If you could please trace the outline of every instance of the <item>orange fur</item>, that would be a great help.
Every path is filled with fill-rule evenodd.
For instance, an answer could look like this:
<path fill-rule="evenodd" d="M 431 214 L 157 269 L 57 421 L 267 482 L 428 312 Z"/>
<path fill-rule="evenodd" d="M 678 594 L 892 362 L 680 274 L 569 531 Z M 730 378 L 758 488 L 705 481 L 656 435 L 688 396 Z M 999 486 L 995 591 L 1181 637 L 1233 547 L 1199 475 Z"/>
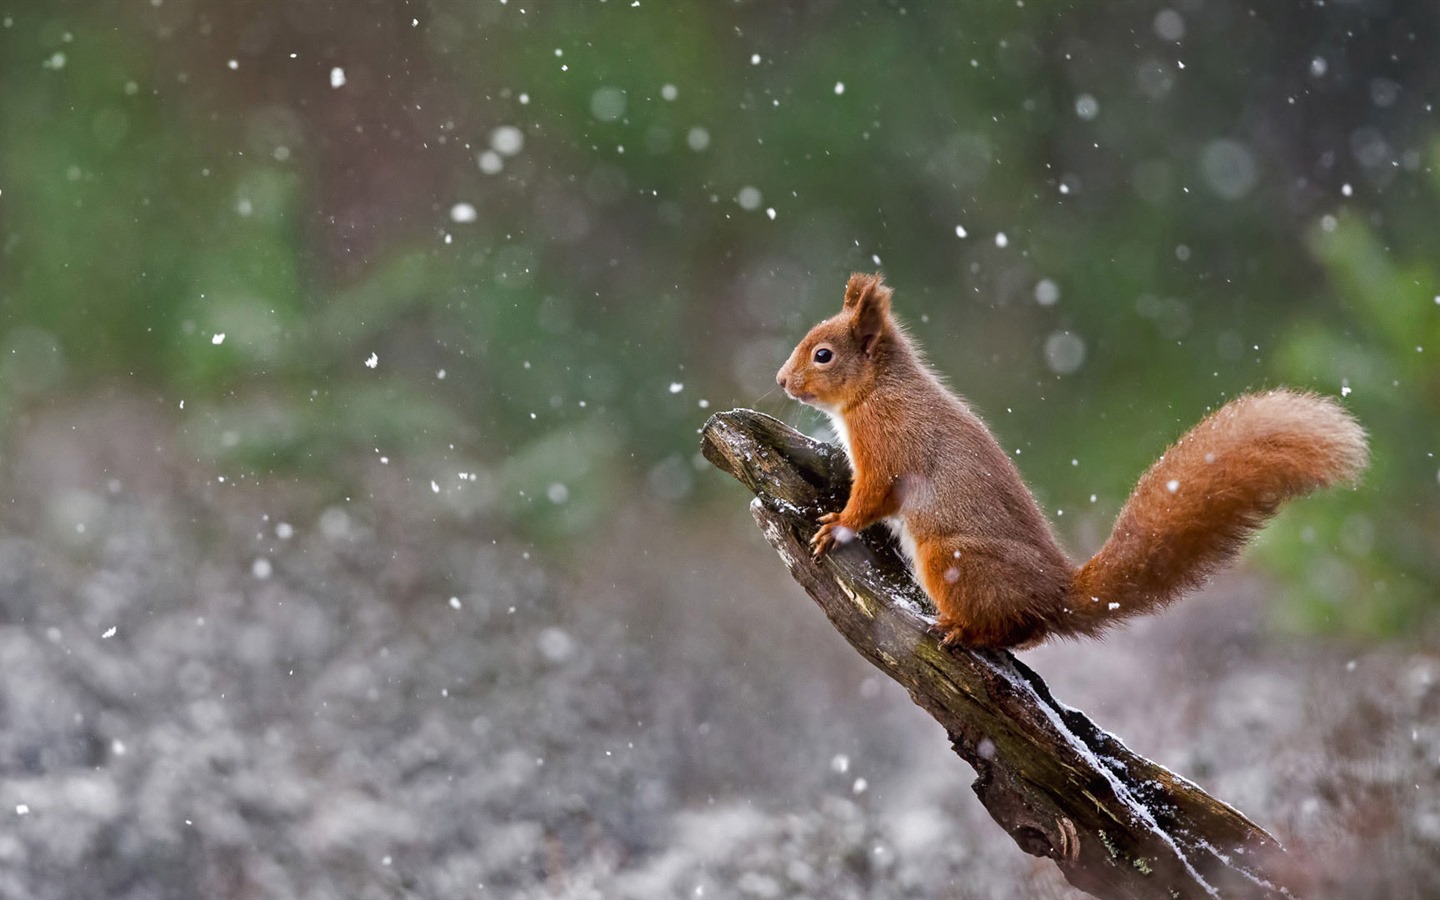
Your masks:
<path fill-rule="evenodd" d="M 978 415 L 943 385 L 890 312 L 891 291 L 877 275 L 852 275 L 841 312 L 811 329 L 776 376 L 788 395 L 828 412 L 841 435 L 854 472 L 850 496 L 842 511 L 824 514 L 812 543 L 817 556 L 876 521 L 889 520 L 897 529 L 921 584 L 936 603 L 947 642 L 977 647 L 1030 646 L 1052 636 L 1093 636 L 1120 619 L 1159 610 L 1229 561 L 1284 500 L 1357 477 L 1368 461 L 1365 433 L 1349 414 L 1332 399 L 1283 389 L 1239 397 L 1194 427 L 1142 476 L 1102 551 L 1079 569 L 1068 558 L 1018 471 Z"/>

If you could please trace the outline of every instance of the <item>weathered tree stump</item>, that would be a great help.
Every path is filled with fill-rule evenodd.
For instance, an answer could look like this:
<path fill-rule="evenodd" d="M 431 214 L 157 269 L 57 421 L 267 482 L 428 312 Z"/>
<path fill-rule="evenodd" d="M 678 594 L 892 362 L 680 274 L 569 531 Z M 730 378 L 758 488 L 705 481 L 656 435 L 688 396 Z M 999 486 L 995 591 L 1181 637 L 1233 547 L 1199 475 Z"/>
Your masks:
<path fill-rule="evenodd" d="M 849 465 L 840 449 L 813 441 L 771 417 L 748 409 L 714 414 L 703 428 L 703 455 L 756 493 L 751 510 L 761 530 L 802 586 L 856 651 L 907 688 L 913 699 L 945 728 L 956 752 L 978 773 L 973 788 L 987 810 L 1027 854 L 1052 858 L 1073 886 L 1102 898 L 1291 897 L 1270 873 L 1282 851 L 1275 839 L 1241 813 L 1159 765 L 1137 755 L 1082 714 L 1056 701 L 1041 678 L 1009 653 L 944 648 L 932 628 L 933 605 L 913 579 L 885 529 L 873 529 L 816 562 L 807 548 L 819 512 L 842 508 L 850 483 Z"/>

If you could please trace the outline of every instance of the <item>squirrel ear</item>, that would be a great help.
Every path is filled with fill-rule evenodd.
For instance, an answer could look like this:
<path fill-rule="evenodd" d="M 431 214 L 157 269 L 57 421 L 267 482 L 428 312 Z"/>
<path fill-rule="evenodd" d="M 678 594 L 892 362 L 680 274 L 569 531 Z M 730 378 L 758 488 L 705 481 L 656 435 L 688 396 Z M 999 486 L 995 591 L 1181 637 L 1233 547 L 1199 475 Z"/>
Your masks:
<path fill-rule="evenodd" d="M 848 280 L 844 298 L 843 309 L 847 311 L 853 310 L 859 302 L 862 296 L 873 291 L 878 287 L 882 287 L 882 275 L 878 274 L 853 273 Z"/>
<path fill-rule="evenodd" d="M 888 327 L 892 290 L 883 284 L 882 276 L 877 275 L 853 274 L 847 285 L 844 308 L 852 314 L 852 330 L 860 344 L 862 352 L 869 355 L 876 339 L 883 335 Z"/>

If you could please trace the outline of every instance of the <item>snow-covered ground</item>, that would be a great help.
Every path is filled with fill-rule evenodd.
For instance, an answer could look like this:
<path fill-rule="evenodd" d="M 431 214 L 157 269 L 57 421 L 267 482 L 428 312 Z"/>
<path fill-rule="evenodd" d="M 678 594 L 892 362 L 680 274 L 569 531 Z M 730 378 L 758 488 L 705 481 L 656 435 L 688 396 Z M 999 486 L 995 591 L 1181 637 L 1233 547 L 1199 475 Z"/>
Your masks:
<path fill-rule="evenodd" d="M 365 495 L 331 496 L 300 478 L 219 477 L 190 463 L 171 422 L 139 399 L 115 396 L 31 416 L 0 464 L 0 834 L 0 896 L 7 898 L 732 898 L 1075 897 L 1048 862 L 1027 857 L 983 813 L 940 729 L 842 643 L 753 530 L 738 488 L 732 513 L 634 505 L 585 547 L 537 549 L 418 504 L 397 466 L 365 468 Z M 1274 832 L 1289 847 L 1296 883 L 1308 897 L 1436 897 L 1440 888 L 1440 656 L 1394 646 L 1357 649 L 1265 634 L 1262 585 L 1238 575 L 1158 618 L 1101 642 L 1050 647 L 1026 655 L 1060 696 L 1145 754 L 1191 777 Z"/>

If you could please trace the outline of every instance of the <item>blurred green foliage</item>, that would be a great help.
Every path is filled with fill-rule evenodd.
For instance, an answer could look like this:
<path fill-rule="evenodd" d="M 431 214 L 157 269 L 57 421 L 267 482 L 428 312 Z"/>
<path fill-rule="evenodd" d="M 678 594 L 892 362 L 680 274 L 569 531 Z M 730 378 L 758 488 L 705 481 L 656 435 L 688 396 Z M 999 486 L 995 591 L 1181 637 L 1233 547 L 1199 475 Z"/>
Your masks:
<path fill-rule="evenodd" d="M 1336 371 L 1348 373 L 1341 383 L 1357 414 L 1371 427 L 1375 459 L 1364 490 L 1327 499 L 1325 515 L 1281 532 L 1270 542 L 1274 557 L 1307 602 L 1292 603 L 1287 609 L 1307 624 L 1352 626 L 1385 633 L 1400 632 L 1433 611 L 1440 567 L 1435 551 L 1440 519 L 1435 493 L 1440 486 L 1440 365 L 1433 356 L 1440 348 L 1440 271 L 1427 230 L 1440 214 L 1440 177 L 1431 165 L 1428 197 L 1417 197 L 1411 213 L 1427 211 L 1417 230 L 1371 224 L 1355 209 L 1324 217 L 1305 234 L 1308 249 L 1326 271 L 1337 309 L 1327 317 L 1298 320 L 1288 329 L 1278 357 L 1278 368 L 1289 377 L 1319 384 Z M 1328 558 L 1313 562 L 1315 547 L 1338 547 L 1345 565 Z M 1356 603 L 1356 597 L 1374 597 L 1376 601 Z"/>
<path fill-rule="evenodd" d="M 702 509 L 694 430 L 715 408 L 754 404 L 811 429 L 819 420 L 772 391 L 772 373 L 808 324 L 834 310 L 846 272 L 881 267 L 937 366 L 988 416 L 1076 547 L 1096 545 L 1136 475 L 1179 432 L 1230 395 L 1282 381 L 1348 397 L 1375 436 L 1376 464 L 1362 491 L 1311 501 L 1265 536 L 1261 553 L 1291 585 L 1285 616 L 1297 624 L 1394 632 L 1435 617 L 1440 325 L 1440 276 L 1432 256 L 1436 201 L 1434 17 L 1418 6 L 1203 3 L 757 3 L 487 2 L 268 4 L 264 2 L 0 3 L 0 272 L 6 428 L 27 405 L 115 380 L 157 396 L 207 464 L 353 480 L 356 460 L 383 456 L 448 493 L 458 472 L 479 473 L 480 514 L 547 539 L 592 533 L 636 492 Z"/>

